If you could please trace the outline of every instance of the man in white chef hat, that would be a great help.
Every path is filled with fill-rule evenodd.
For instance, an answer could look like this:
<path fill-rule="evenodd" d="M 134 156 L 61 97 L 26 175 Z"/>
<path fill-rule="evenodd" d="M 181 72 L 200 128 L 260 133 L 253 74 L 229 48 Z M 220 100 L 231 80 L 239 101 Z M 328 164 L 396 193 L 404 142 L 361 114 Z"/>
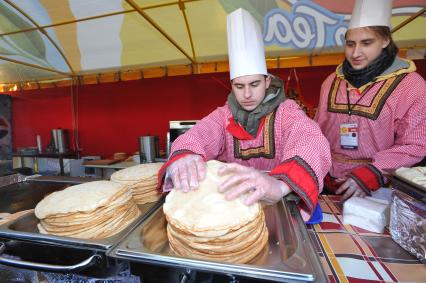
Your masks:
<path fill-rule="evenodd" d="M 328 143 L 315 122 L 308 118 L 294 101 L 285 99 L 282 80 L 267 73 L 261 28 L 258 23 L 248 11 L 239 8 L 227 16 L 227 27 L 230 75 L 232 90 L 225 105 L 218 108 L 199 122 L 191 129 L 176 139 L 173 143 L 169 160 L 160 172 L 160 178 L 164 179 L 163 190 L 178 189 L 187 192 L 197 189 L 200 181 L 204 179 L 206 172 L 206 161 L 215 159 L 228 163 L 219 170 L 219 174 L 238 173 L 227 179 L 218 189 L 224 193 L 227 199 L 233 199 L 244 193 L 248 193 L 245 203 L 250 205 L 258 201 L 274 203 L 292 191 L 299 195 L 301 200 L 300 205 L 306 220 L 310 217 L 316 206 L 318 195 L 322 188 L 323 178 L 329 169 L 331 160 Z"/>
<path fill-rule="evenodd" d="M 426 81 L 417 73 L 413 61 L 398 58 L 398 48 L 392 39 L 390 22 L 392 11 L 392 0 L 356 0 L 348 30 L 345 36 L 345 61 L 323 82 L 318 109 L 315 119 L 330 143 L 333 160 L 332 167 L 325 180 L 325 185 L 328 190 L 342 195 L 343 201 L 353 196 L 363 197 L 385 185 L 383 175 L 384 169 L 396 169 L 403 166 L 410 167 L 419 162 L 426 154 L 426 139 L 420 137 L 426 136 Z"/>

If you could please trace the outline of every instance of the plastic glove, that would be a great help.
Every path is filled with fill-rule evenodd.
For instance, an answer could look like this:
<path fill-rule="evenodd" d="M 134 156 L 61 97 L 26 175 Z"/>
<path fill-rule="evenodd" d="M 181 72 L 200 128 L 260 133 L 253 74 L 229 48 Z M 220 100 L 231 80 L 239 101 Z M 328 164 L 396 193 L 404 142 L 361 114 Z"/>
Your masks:
<path fill-rule="evenodd" d="M 227 164 L 218 170 L 218 174 L 221 176 L 232 173 L 234 174 L 223 182 L 218 188 L 219 192 L 224 193 L 227 200 L 231 200 L 236 198 L 245 193 L 249 193 L 247 197 L 243 202 L 247 205 L 251 205 L 258 201 L 264 201 L 270 204 L 275 203 L 290 192 L 289 188 L 285 183 L 274 178 L 253 168 L 234 163 L 230 164 Z"/>
<path fill-rule="evenodd" d="M 198 188 L 200 182 L 205 178 L 207 170 L 205 162 L 201 156 L 196 154 L 189 154 L 177 160 L 170 165 L 167 169 L 167 176 L 171 178 L 175 189 L 180 189 L 186 192 L 193 190 Z"/>
<path fill-rule="evenodd" d="M 345 182 L 336 190 L 336 194 L 343 194 L 341 200 L 344 201 L 351 197 L 359 197 L 363 198 L 367 195 L 364 191 L 356 182 L 356 181 L 351 178 L 347 178 Z"/>

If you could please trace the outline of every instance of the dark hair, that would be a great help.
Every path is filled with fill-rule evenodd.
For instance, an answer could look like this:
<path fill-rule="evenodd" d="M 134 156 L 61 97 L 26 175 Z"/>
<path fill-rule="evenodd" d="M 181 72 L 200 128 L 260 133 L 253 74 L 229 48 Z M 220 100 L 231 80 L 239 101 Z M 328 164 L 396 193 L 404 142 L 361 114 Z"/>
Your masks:
<path fill-rule="evenodd" d="M 372 30 L 372 31 L 377 35 L 384 39 L 388 39 L 389 40 L 389 44 L 388 45 L 385 49 L 388 55 L 393 55 L 398 54 L 399 49 L 393 40 L 391 32 L 389 27 L 385 26 L 369 26 L 365 28 Z M 346 39 L 346 35 L 345 33 L 345 37 Z"/>
<path fill-rule="evenodd" d="M 387 47 L 385 49 L 388 54 L 388 55 L 397 54 L 399 50 L 399 49 L 393 40 L 391 32 L 389 27 L 385 26 L 372 26 L 370 27 L 366 27 L 368 28 L 384 39 L 389 39 L 389 43 Z"/>

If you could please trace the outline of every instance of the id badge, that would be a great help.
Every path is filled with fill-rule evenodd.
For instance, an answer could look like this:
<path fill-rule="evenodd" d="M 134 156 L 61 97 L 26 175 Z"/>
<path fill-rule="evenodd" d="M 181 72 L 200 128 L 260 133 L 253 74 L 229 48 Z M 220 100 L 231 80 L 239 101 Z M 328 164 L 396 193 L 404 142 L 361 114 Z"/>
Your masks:
<path fill-rule="evenodd" d="M 357 123 L 344 123 L 340 125 L 340 144 L 342 149 L 357 149 L 358 147 L 358 128 Z"/>

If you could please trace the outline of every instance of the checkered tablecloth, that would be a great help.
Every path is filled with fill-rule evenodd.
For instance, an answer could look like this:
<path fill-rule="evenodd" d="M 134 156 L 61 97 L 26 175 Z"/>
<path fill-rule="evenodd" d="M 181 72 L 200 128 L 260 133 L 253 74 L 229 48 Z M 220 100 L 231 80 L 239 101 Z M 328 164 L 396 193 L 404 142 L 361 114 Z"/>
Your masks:
<path fill-rule="evenodd" d="M 426 282 L 426 266 L 420 262 L 413 256 L 400 247 L 397 243 L 393 241 L 387 230 L 384 234 L 376 234 L 351 225 L 343 225 L 342 206 L 339 196 L 321 195 L 319 199 L 320 204 L 323 211 L 323 223 L 312 225 L 308 225 L 308 232 L 313 242 L 324 268 L 330 282 Z"/>

